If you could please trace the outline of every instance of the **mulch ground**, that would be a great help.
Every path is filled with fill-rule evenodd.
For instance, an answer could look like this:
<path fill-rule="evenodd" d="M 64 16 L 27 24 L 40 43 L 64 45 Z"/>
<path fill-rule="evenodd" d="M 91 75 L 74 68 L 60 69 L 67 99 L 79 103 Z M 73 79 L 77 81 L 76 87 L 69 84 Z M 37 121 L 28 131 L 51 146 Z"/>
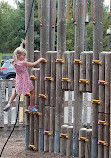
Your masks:
<path fill-rule="evenodd" d="M 8 142 L 5 148 L 1 157 L 4 158 L 29 158 L 27 157 L 34 158 L 38 158 L 36 157 L 41 158 L 69 158 L 65 156 L 56 155 L 53 153 L 36 152 L 32 150 L 26 150 L 25 147 L 25 137 L 24 132 L 20 132 L 14 131 L 14 132 Z M 9 132 L 1 132 L 0 130 L 0 153 L 1 151 L 3 146 L 9 134 Z"/>

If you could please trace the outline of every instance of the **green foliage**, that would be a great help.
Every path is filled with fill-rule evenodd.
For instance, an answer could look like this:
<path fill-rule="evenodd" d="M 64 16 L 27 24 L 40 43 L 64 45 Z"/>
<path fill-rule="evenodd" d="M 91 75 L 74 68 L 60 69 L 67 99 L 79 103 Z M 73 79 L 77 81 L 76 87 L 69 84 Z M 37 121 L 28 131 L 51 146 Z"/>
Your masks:
<path fill-rule="evenodd" d="M 3 53 L 9 53 L 13 52 L 16 47 L 18 47 L 21 41 L 21 39 L 24 39 L 25 35 L 25 0 L 20 1 L 16 0 L 15 1 L 17 5 L 17 9 L 13 8 L 5 2 L 1 2 L 0 5 L 0 52 Z M 74 50 L 75 38 L 75 26 L 72 19 L 73 15 L 73 0 L 70 0 L 69 19 L 69 20 L 67 23 L 66 45 L 66 49 L 69 50 Z M 93 24 L 91 20 L 91 0 L 88 0 L 87 3 L 87 9 L 89 16 L 89 23 L 87 26 L 87 49 L 88 51 L 93 50 Z M 111 17 L 109 13 L 108 12 L 108 8 L 105 8 L 104 6 L 103 21 L 103 50 L 107 50 L 108 37 L 106 34 L 107 29 L 110 28 L 111 28 Z M 38 21 L 38 1 L 35 1 L 35 7 L 34 26 L 34 39 L 35 43 L 34 48 L 38 50 L 40 50 L 40 25 Z M 56 30 L 55 35 L 56 39 L 55 44 L 56 46 L 54 47 L 57 47 L 57 23 L 55 29 Z M 110 49 L 111 51 L 111 45 L 109 45 Z M 111 42 L 111 37 L 109 37 L 109 38 Z"/>
<path fill-rule="evenodd" d="M 74 30 L 75 27 L 72 19 L 71 18 L 70 16 L 71 21 L 70 19 L 68 23 L 67 24 L 66 40 L 66 50 L 70 50 L 68 51 L 74 50 L 74 46 L 75 40 L 74 36 L 75 34 L 75 28 Z"/>
<path fill-rule="evenodd" d="M 24 34 L 22 30 L 23 28 L 24 30 L 24 23 L 23 12 L 19 9 L 10 8 L 12 7 L 6 3 L 8 2 L 1 2 L 0 5 L 0 13 L 1 11 L 0 24 L 0 52 L 5 53 L 9 53 L 13 52 L 14 49 L 19 45 L 21 41 L 20 41 Z"/>
<path fill-rule="evenodd" d="M 19 46 L 21 42 L 21 40 L 25 38 L 25 0 L 22 0 L 22 2 L 17 1 L 17 9 L 13 8 L 6 2 L 1 2 L 0 5 L 0 40 L 0 52 L 3 53 L 9 53 L 13 52 L 15 48 Z M 35 49 L 38 49 L 39 51 L 40 39 L 40 29 L 39 24 L 37 18 L 38 15 L 35 14 L 35 37 L 34 35 L 35 41 Z M 37 11 L 37 1 L 35 4 L 36 9 Z"/>

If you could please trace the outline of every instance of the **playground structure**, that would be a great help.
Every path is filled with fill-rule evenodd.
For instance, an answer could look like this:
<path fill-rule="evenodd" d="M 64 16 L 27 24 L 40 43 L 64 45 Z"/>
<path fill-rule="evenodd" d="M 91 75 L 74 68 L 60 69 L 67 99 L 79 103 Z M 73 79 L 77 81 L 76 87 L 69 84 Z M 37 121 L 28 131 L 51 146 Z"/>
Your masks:
<path fill-rule="evenodd" d="M 38 6 L 39 13 L 38 13 L 40 24 L 40 57 L 45 57 L 44 61 L 40 63 L 40 68 L 31 69 L 31 73 L 35 76 L 31 76 L 35 87 L 35 105 L 39 105 L 39 112 L 35 114 L 31 113 L 27 110 L 26 111 L 25 123 L 26 139 L 26 148 L 31 148 L 40 151 L 59 153 L 63 155 L 78 157 L 93 158 L 106 158 L 111 157 L 110 134 L 110 70 L 111 52 L 102 52 L 103 28 L 102 22 L 103 4 L 103 0 L 92 0 L 92 10 L 93 32 L 93 52 L 84 52 L 84 30 L 87 6 L 86 8 L 87 1 L 73 0 L 73 18 L 75 25 L 75 51 L 66 51 L 66 29 L 67 25 L 69 0 L 58 0 L 57 32 L 57 51 L 55 51 L 55 34 L 56 12 L 56 0 L 39 0 Z M 34 38 L 34 7 L 32 0 L 25 0 L 26 20 L 26 27 L 28 23 L 29 16 L 32 8 L 31 19 L 26 38 L 26 49 L 28 52 L 28 60 L 33 61 L 34 59 Z M 83 94 L 87 92 L 92 93 L 92 125 L 86 124 L 84 129 L 82 124 Z M 64 106 L 64 91 L 68 91 L 68 123 L 64 125 Z M 26 110 L 29 104 L 30 94 L 27 94 L 25 100 Z M 74 95 L 74 105 L 72 102 L 72 95 Z M 72 119 L 72 111 L 74 107 L 74 114 Z M 71 92 L 74 91 L 74 94 Z M 92 129 L 88 129 L 92 127 Z"/>
<path fill-rule="evenodd" d="M 15 123 L 16 116 L 18 103 L 18 99 L 19 99 L 17 95 L 17 97 L 14 101 L 12 105 L 11 110 L 7 111 L 9 112 L 4 112 L 4 107 L 7 103 L 14 90 L 15 84 L 13 80 L 9 80 L 5 79 L 7 80 L 0 80 L 0 95 L 1 93 L 0 98 L 1 102 L 0 103 L 0 131 L 9 131 L 12 129 L 12 125 Z M 23 100 L 23 96 L 22 94 L 20 101 L 20 107 L 19 116 L 16 126 L 17 128 L 15 129 L 20 130 L 24 130 L 25 120 L 25 115 L 23 114 L 25 110 L 25 107 L 22 105 L 24 105 Z"/>

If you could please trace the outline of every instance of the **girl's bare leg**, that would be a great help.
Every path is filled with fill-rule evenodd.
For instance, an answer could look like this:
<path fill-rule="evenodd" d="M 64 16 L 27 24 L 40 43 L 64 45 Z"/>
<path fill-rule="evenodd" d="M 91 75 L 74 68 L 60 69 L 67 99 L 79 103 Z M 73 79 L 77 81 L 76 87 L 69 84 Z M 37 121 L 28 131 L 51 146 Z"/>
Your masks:
<path fill-rule="evenodd" d="M 9 100 L 8 104 L 12 104 L 13 100 L 15 99 L 17 94 L 16 91 L 16 89 L 13 94 L 11 96 Z"/>
<path fill-rule="evenodd" d="M 35 94 L 35 90 L 34 88 L 31 92 L 30 90 L 30 106 L 34 106 Z"/>
<path fill-rule="evenodd" d="M 17 95 L 16 90 L 15 90 L 10 99 L 7 105 L 5 106 L 4 111 L 6 112 L 10 109 L 11 105 L 11 103 L 12 103 L 16 96 Z"/>

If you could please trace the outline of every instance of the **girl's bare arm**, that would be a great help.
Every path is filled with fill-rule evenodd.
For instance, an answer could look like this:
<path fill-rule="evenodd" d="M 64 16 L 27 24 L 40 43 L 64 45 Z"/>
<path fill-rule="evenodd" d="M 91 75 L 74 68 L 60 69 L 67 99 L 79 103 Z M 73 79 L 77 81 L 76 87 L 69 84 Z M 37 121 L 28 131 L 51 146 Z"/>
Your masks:
<path fill-rule="evenodd" d="M 23 62 L 25 66 L 29 67 L 33 67 L 45 59 L 43 58 L 38 59 L 37 61 L 33 62 L 29 62 L 25 61 Z"/>

